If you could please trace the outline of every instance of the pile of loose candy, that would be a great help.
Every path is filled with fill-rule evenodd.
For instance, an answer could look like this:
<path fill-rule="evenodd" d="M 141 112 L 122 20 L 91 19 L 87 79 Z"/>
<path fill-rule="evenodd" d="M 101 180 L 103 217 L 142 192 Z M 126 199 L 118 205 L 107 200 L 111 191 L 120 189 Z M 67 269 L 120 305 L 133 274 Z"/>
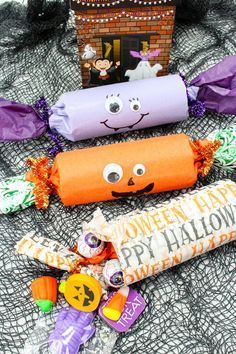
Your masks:
<path fill-rule="evenodd" d="M 124 285 L 123 275 L 120 266 L 116 253 L 111 243 L 99 240 L 93 233 L 89 232 L 81 237 L 71 252 L 56 242 L 31 234 L 26 235 L 16 246 L 17 253 L 22 253 L 34 258 L 37 258 L 49 265 L 69 272 L 74 274 L 64 274 L 63 279 L 59 285 L 55 277 L 49 276 L 42 276 L 32 281 L 31 287 L 33 299 L 42 312 L 49 313 L 58 299 L 58 292 L 64 295 L 69 307 L 61 309 L 57 317 L 55 328 L 50 335 L 48 339 L 48 344 L 50 352 L 55 353 L 65 353 L 74 354 L 78 353 L 80 346 L 88 341 L 95 333 L 94 317 L 97 310 L 99 316 L 109 325 L 119 332 L 123 332 L 127 331 L 144 309 L 145 305 L 144 299 L 134 290 Z"/>

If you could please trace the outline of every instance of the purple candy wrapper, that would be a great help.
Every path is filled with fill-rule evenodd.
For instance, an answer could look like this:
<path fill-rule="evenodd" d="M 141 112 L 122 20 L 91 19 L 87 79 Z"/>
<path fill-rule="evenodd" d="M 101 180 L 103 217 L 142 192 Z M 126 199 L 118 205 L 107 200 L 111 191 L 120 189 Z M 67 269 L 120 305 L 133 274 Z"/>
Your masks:
<path fill-rule="evenodd" d="M 129 293 L 125 307 L 119 320 L 117 321 L 113 321 L 105 317 L 102 312 L 103 307 L 108 303 L 110 298 L 113 296 L 114 292 L 112 292 L 109 296 L 107 301 L 102 301 L 99 307 L 99 315 L 106 323 L 119 332 L 125 332 L 129 329 L 146 307 L 146 304 L 144 300 L 141 295 L 131 288 L 130 289 Z"/>
<path fill-rule="evenodd" d="M 85 343 L 94 335 L 95 331 L 95 327 L 93 323 L 94 315 L 96 315 L 92 312 L 88 313 L 79 311 L 72 307 L 67 308 L 63 308 L 60 312 L 57 318 L 55 327 L 54 331 L 50 334 L 49 341 L 49 345 L 51 353 L 64 354 L 77 354 L 81 345 Z"/>
<path fill-rule="evenodd" d="M 0 140 L 5 141 L 14 141 L 32 138 L 36 138 L 43 134 L 46 130 L 46 126 L 36 111 L 32 106 L 7 100 L 3 98 L 0 98 Z"/>
<path fill-rule="evenodd" d="M 229 114 L 236 114 L 236 55 L 232 56 L 228 56 L 219 63 L 202 73 L 193 80 L 190 84 L 199 88 L 197 94 L 197 98 L 204 103 L 205 106 L 208 110 L 220 113 Z"/>

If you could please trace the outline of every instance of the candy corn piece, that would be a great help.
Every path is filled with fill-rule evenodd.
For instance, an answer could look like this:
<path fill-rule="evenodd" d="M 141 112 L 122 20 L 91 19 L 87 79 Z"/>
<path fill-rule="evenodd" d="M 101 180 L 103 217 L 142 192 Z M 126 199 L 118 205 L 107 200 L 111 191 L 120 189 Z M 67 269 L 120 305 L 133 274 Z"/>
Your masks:
<path fill-rule="evenodd" d="M 120 288 L 112 297 L 104 307 L 102 311 L 104 316 L 111 320 L 116 321 L 118 321 L 122 313 L 129 294 L 129 287 L 127 286 L 123 286 L 125 287 Z"/>

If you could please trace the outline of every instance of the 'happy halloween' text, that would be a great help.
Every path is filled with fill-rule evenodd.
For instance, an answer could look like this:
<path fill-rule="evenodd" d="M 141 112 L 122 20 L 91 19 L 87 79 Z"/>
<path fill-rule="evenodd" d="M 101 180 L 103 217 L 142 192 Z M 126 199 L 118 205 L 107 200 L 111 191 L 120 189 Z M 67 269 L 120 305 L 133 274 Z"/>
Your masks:
<path fill-rule="evenodd" d="M 148 210 L 131 214 L 123 218 L 119 219 L 113 229 L 113 242 L 117 251 L 126 284 L 132 283 L 149 276 L 160 272 L 170 267 L 174 266 L 198 255 L 213 249 L 236 238 L 236 184 L 231 181 L 221 181 L 208 187 L 190 193 Z"/>

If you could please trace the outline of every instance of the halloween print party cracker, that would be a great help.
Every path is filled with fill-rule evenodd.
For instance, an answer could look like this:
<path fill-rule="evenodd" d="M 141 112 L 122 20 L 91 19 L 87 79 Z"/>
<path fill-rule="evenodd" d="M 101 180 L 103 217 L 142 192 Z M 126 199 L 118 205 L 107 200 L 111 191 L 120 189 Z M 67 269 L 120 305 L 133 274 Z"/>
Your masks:
<path fill-rule="evenodd" d="M 76 263 L 80 263 L 83 259 L 81 256 L 68 250 L 68 249 L 56 241 L 35 235 L 33 232 L 31 232 L 24 236 L 17 244 L 15 248 L 16 252 L 20 254 L 26 255 L 31 258 L 36 259 L 52 267 L 70 272 L 74 269 Z"/>
<path fill-rule="evenodd" d="M 61 283 L 59 290 L 68 295 L 68 302 L 74 301 L 78 294 L 74 294 L 75 289 L 79 294 L 81 281 L 85 280 L 84 286 L 92 287 L 91 280 L 97 291 L 96 298 L 106 295 L 105 291 L 108 287 L 119 288 L 160 272 L 236 239 L 236 183 L 229 180 L 224 180 L 190 192 L 179 197 L 145 210 L 131 212 L 126 215 L 122 215 L 113 220 L 107 222 L 99 208 L 96 210 L 91 221 L 83 224 L 83 234 L 92 233 L 94 238 L 101 240 L 107 248 L 112 242 L 117 258 L 101 260 L 100 264 L 88 264 L 84 258 L 76 251 L 71 252 L 57 242 L 36 236 L 32 233 L 24 237 L 16 246 L 16 252 L 39 260 L 58 269 L 66 270 L 75 275 L 64 278 L 73 280 L 73 284 L 67 281 Z M 66 258 L 70 260 L 70 267 L 63 266 Z M 91 292 L 85 288 L 86 297 L 85 302 Z M 92 295 L 87 306 L 92 304 Z M 76 302 L 74 307 L 82 305 Z M 79 240 L 84 239 L 82 235 Z M 73 296 L 71 301 L 71 290 Z"/>
<path fill-rule="evenodd" d="M 227 114 L 236 114 L 236 95 L 234 87 L 236 68 L 236 56 L 226 56 L 220 63 L 202 73 L 189 84 L 181 75 L 176 74 L 160 77 L 149 78 L 139 81 L 133 81 L 96 87 L 86 90 L 79 90 L 62 94 L 50 110 L 45 99 L 40 98 L 33 107 L 22 103 L 18 103 L 0 99 L 0 112 L 1 116 L 0 129 L 0 140 L 20 140 L 37 137 L 46 132 L 55 144 L 50 148 L 49 153 L 54 155 L 62 151 L 63 147 L 55 133 L 55 131 L 71 141 L 75 141 L 118 133 L 186 120 L 190 115 L 199 118 L 204 116 L 206 110 Z M 139 52 L 131 53 L 143 58 L 137 68 L 134 73 L 130 72 L 130 76 L 142 75 L 142 71 L 146 69 L 147 62 L 143 59 L 158 52 L 158 51 L 145 55 Z M 101 59 L 96 65 L 101 65 L 104 69 L 101 76 L 101 80 L 105 81 L 109 79 L 105 73 L 112 62 Z M 88 56 L 93 55 L 90 47 L 88 47 Z M 155 66 L 148 69 L 148 71 L 156 70 Z"/>
<path fill-rule="evenodd" d="M 138 281 L 149 276 L 156 274 L 190 259 L 236 239 L 236 183 L 229 180 L 217 182 L 206 187 L 194 191 L 149 209 L 135 212 L 120 217 L 107 223 L 99 210 L 97 210 L 91 223 L 85 224 L 86 229 L 90 228 L 100 239 L 112 242 L 117 254 L 123 274 L 124 283 L 127 285 Z"/>

